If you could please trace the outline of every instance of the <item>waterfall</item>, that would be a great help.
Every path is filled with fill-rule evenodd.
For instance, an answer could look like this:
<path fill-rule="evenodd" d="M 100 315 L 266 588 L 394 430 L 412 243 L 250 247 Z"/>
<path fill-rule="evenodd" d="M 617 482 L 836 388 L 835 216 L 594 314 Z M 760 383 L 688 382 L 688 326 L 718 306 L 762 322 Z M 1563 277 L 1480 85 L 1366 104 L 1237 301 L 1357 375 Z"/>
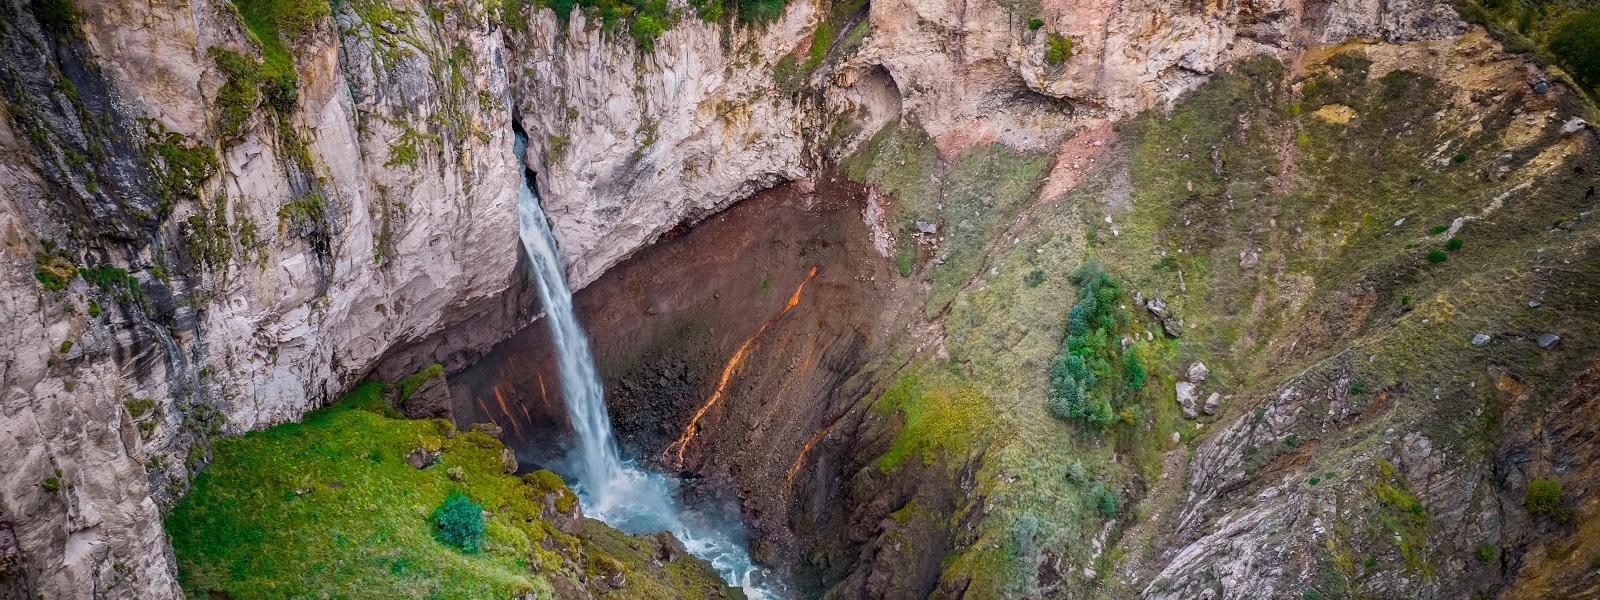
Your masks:
<path fill-rule="evenodd" d="M 529 258 L 555 346 L 560 384 L 579 445 L 580 478 L 595 501 L 603 505 L 612 486 L 622 475 L 622 464 L 613 434 L 601 384 L 593 362 L 586 335 L 576 318 L 562 260 L 559 255 L 553 236 L 524 166 L 518 201 L 520 237 Z M 516 138 L 515 151 L 519 164 L 526 148 L 526 138 L 519 133 Z"/>
<path fill-rule="evenodd" d="M 622 463 L 614 436 L 602 389 L 585 332 L 577 321 L 560 254 L 532 184 L 532 175 L 524 165 L 518 203 L 520 238 L 528 254 L 556 351 L 560 385 L 577 440 L 576 456 L 572 466 L 578 478 L 576 488 L 586 513 L 628 534 L 646 534 L 664 530 L 672 532 L 692 554 L 709 561 L 729 585 L 744 587 L 748 597 L 756 600 L 780 598 L 764 579 L 765 572 L 755 566 L 748 553 L 742 523 L 725 521 L 710 511 L 677 505 L 677 480 Z M 517 132 L 514 152 L 520 167 L 528 143 L 524 134 Z"/>

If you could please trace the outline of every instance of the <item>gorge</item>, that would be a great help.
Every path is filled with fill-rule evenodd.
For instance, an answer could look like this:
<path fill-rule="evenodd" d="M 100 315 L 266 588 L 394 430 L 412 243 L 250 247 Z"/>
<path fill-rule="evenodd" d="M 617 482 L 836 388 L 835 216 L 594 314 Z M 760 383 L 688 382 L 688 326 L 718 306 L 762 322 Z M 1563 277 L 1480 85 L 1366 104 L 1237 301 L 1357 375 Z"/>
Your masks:
<path fill-rule="evenodd" d="M 0 563 L 0 598 L 470 597 L 475 598 L 1579 598 L 1600 595 L 1600 242 L 1595 229 L 1600 12 L 1591 1 L 1084 2 L 1020 0 L 144 0 L 0 0 Z"/>

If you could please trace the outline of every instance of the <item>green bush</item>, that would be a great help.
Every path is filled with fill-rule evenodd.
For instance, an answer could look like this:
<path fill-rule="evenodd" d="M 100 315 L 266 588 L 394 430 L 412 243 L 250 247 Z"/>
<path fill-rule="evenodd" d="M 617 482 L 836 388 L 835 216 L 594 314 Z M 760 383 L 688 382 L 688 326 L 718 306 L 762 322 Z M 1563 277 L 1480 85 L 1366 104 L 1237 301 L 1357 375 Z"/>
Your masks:
<path fill-rule="evenodd" d="M 1119 501 L 1117 495 L 1109 489 L 1102 488 L 1099 495 L 1098 504 L 1098 510 L 1103 517 L 1113 517 L 1118 513 L 1119 507 Z"/>
<path fill-rule="evenodd" d="M 1036 18 L 1029 21 L 1028 26 L 1029 30 L 1033 31 L 1037 31 L 1043 27 L 1045 23 L 1042 19 Z"/>
<path fill-rule="evenodd" d="M 1051 65 L 1059 65 L 1069 60 L 1072 54 L 1072 42 L 1070 38 L 1059 34 L 1052 34 L 1049 40 L 1049 46 L 1046 53 L 1046 62 Z"/>
<path fill-rule="evenodd" d="M 1495 546 L 1488 542 L 1483 542 L 1477 549 L 1475 556 L 1479 562 L 1486 564 L 1492 561 L 1497 555 L 1497 550 Z"/>
<path fill-rule="evenodd" d="M 1461 237 L 1451 237 L 1446 244 L 1446 248 L 1451 251 L 1457 251 L 1463 248 L 1464 242 Z"/>
<path fill-rule="evenodd" d="M 470 554 L 480 551 L 485 531 L 485 524 L 482 514 L 482 507 L 473 502 L 460 492 L 452 492 L 430 516 L 434 526 L 436 539 L 443 544 L 454 547 Z"/>
<path fill-rule="evenodd" d="M 1435 235 L 1442 233 L 1448 230 L 1448 227 L 1445 225 L 1437 225 L 1431 229 L 1430 234 Z"/>
<path fill-rule="evenodd" d="M 1548 48 L 1570 74 L 1581 84 L 1593 88 L 1600 85 L 1600 7 L 1593 7 L 1588 10 L 1572 14 L 1561 21 L 1550 34 Z"/>
<path fill-rule="evenodd" d="M 738 18 L 742 21 L 748 23 L 768 23 L 775 20 L 782 15 L 787 0 L 738 0 Z"/>
<path fill-rule="evenodd" d="M 1445 252 L 1440 250 L 1435 249 L 1430 251 L 1426 256 L 1427 261 L 1432 264 L 1437 264 L 1445 262 L 1448 258 Z"/>
<path fill-rule="evenodd" d="M 1564 506 L 1563 501 L 1564 490 L 1560 481 L 1554 478 L 1542 478 L 1531 481 L 1527 486 L 1525 502 L 1530 514 L 1536 516 L 1547 516 L 1564 524 L 1573 518 L 1573 510 Z"/>
<path fill-rule="evenodd" d="M 1125 378 L 1130 388 L 1136 390 L 1141 389 L 1147 378 L 1147 372 L 1141 358 L 1138 353 L 1134 352 L 1125 354 L 1124 370 Z"/>

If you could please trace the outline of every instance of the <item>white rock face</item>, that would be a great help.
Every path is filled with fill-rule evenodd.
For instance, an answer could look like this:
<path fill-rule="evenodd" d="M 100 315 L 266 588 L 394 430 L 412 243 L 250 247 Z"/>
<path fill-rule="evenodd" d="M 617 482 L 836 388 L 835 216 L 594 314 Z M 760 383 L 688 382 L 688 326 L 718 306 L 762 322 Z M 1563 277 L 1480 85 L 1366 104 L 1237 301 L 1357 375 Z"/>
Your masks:
<path fill-rule="evenodd" d="M 157 505 L 187 486 L 186 451 L 205 435 L 245 432 L 298 418 L 362 378 L 389 350 L 470 317 L 518 280 L 515 192 L 519 177 L 513 157 L 505 67 L 488 59 L 460 69 L 473 88 L 455 96 L 436 74 L 445 54 L 413 53 L 381 66 L 361 23 L 346 22 L 342 47 L 330 21 L 314 34 L 298 60 L 300 105 L 294 119 L 328 205 L 328 253 L 321 256 L 309 238 L 283 226 L 279 209 L 304 194 L 264 107 L 246 124 L 248 133 L 219 156 L 223 172 L 207 179 L 201 199 L 222 199 L 233 258 L 220 268 L 172 274 L 170 287 L 180 296 L 177 325 L 168 331 L 80 279 L 61 292 L 44 292 L 33 276 L 36 251 L 69 237 L 50 207 L 32 145 L 3 118 L 0 125 L 0 249 L 0 410 L 0 510 L 12 516 L 35 589 L 46 597 L 179 598 Z M 222 76 L 205 50 L 213 45 L 251 52 L 242 32 L 221 1 L 140 4 L 78 0 L 84 35 L 126 111 L 155 120 L 168 130 L 208 141 Z M 433 50 L 463 45 L 489 57 L 502 46 L 498 29 L 468 20 L 433 28 L 425 11 L 414 10 L 403 27 Z M 391 163 L 391 149 L 409 125 L 419 129 L 448 106 L 461 120 L 420 143 L 416 167 Z M 134 255 L 106 257 L 152 286 L 151 263 L 177 268 L 170 255 L 146 245 Z M 200 210 L 181 202 L 162 233 L 178 244 L 180 223 Z M 247 221 L 256 224 L 260 241 L 245 246 L 237 234 Z M 154 399 L 154 407 L 136 411 L 140 399 Z M 480 104 L 476 90 L 497 101 Z"/>

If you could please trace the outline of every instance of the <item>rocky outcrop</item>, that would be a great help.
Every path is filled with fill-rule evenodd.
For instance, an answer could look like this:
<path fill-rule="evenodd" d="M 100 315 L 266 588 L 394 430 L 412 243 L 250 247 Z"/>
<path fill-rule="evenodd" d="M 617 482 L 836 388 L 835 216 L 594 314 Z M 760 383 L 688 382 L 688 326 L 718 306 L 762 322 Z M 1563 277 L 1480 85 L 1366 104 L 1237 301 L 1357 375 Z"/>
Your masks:
<path fill-rule="evenodd" d="M 225 0 L 133 4 L 80 0 L 70 16 L 40 14 L 9 0 L 3 35 L 7 101 L 0 129 L 0 343 L 0 462 L 16 466 L 0 487 L 0 499 L 16 516 L 17 545 L 42 573 L 31 583 L 47 596 L 170 597 L 176 594 L 158 515 L 207 459 L 206 439 L 293 420 L 376 369 L 406 374 L 435 361 L 455 368 L 526 321 L 527 305 L 502 294 L 525 284 L 517 258 L 510 120 L 517 119 L 534 144 L 528 157 L 576 287 L 582 286 L 641 247 L 772 184 L 813 174 L 895 119 L 918 121 L 946 158 L 971 145 L 998 140 L 1022 149 L 1051 149 L 1086 120 L 1123 117 L 1168 102 L 1235 58 L 1260 52 L 1288 55 L 1350 36 L 1408 39 L 1457 34 L 1462 26 L 1443 3 L 1358 1 L 1315 6 L 1291 2 L 1212 7 L 1156 0 L 1135 5 L 1043 3 L 1035 15 L 998 1 L 883 0 L 856 15 L 837 15 L 823 2 L 795 0 L 776 21 L 761 27 L 703 23 L 687 16 L 644 52 L 628 36 L 605 32 L 580 12 L 565 20 L 540 7 L 513 24 L 480 3 L 343 2 L 288 40 L 293 85 L 249 76 L 275 60 Z M 778 65 L 807 64 L 818 22 L 836 38 L 797 82 L 776 80 Z M 1051 61 L 1050 44 L 1071 38 L 1071 57 Z M 227 51 L 239 54 L 248 69 L 224 66 Z"/>
<path fill-rule="evenodd" d="M 262 69 L 261 55 L 227 2 L 126 4 L 80 1 L 71 15 L 44 20 L 15 1 L 6 6 L 4 61 L 19 79 L 6 82 L 9 106 L 0 128 L 0 174 L 9 193 L 0 196 L 0 290 L 3 387 L 0 391 L 0 455 L 9 466 L 0 497 L 15 516 L 18 545 L 38 571 L 32 584 L 47 597 L 173 598 L 176 594 L 158 508 L 183 491 L 190 473 L 207 461 L 206 438 L 293 420 L 362 377 L 391 349 L 489 309 L 517 276 L 514 195 L 518 179 L 512 157 L 505 66 L 493 60 L 449 61 L 453 48 L 488 58 L 502 42 L 474 5 L 445 15 L 402 6 L 374 25 L 351 2 L 295 40 L 293 96 L 275 105 L 252 88 L 260 82 L 224 69 L 219 52 L 237 52 L 247 69 Z M 56 282 L 34 276 L 45 265 L 82 270 Z"/>

